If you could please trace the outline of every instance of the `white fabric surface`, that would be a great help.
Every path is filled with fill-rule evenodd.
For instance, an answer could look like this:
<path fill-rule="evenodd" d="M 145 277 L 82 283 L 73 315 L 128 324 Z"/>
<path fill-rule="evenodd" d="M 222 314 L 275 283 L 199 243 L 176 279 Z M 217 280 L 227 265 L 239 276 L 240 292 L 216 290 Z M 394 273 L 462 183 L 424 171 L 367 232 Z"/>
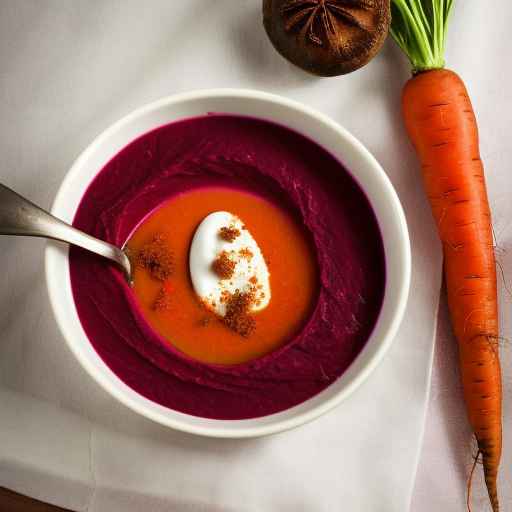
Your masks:
<path fill-rule="evenodd" d="M 99 512 L 151 510 L 196 511 L 406 511 L 409 507 L 420 448 L 428 393 L 441 265 L 439 250 L 411 148 L 407 143 L 399 113 L 400 89 L 407 77 L 407 64 L 390 42 L 369 66 L 347 77 L 316 79 L 287 64 L 271 47 L 260 24 L 260 0 L 116 1 L 0 1 L 0 180 L 47 208 L 64 174 L 80 151 L 104 128 L 137 106 L 175 92 L 207 87 L 237 86 L 263 89 L 300 100 L 330 115 L 362 140 L 384 166 L 402 199 L 410 227 L 413 251 L 412 293 L 404 323 L 387 359 L 352 397 L 335 410 L 305 427 L 272 437 L 241 441 L 222 441 L 197 438 L 168 430 L 138 416 L 113 400 L 89 379 L 64 345 L 49 309 L 42 272 L 42 241 L 0 238 L 0 372 L 0 485 L 76 510 Z M 484 155 L 504 170 L 507 157 L 506 116 L 493 116 L 492 104 L 507 106 L 504 33 L 512 7 L 504 0 L 496 11 L 476 0 L 466 0 L 455 15 L 449 57 L 466 79 L 482 123 L 489 127 L 483 138 Z M 446 510 L 461 510 L 460 501 L 441 501 L 459 486 L 445 487 L 454 462 L 439 450 L 435 476 L 425 469 L 430 487 L 420 481 L 414 510 L 428 510 L 434 489 L 443 489 L 437 498 Z M 510 179 L 503 171 L 499 178 L 491 174 L 491 195 L 510 189 Z M 503 229 L 511 203 L 503 198 L 501 208 Z"/>

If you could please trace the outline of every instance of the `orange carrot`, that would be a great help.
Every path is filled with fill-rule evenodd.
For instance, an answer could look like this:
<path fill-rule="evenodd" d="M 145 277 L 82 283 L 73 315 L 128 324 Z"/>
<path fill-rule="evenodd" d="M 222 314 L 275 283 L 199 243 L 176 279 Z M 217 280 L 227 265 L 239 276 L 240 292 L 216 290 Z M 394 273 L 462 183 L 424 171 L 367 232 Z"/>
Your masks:
<path fill-rule="evenodd" d="M 452 3 L 446 0 L 429 1 L 437 6 L 430 9 L 420 0 L 393 0 L 395 18 L 392 33 L 399 44 L 409 56 L 413 66 L 414 76 L 406 83 L 402 98 L 402 109 L 407 131 L 420 159 L 424 184 L 443 247 L 445 275 L 452 326 L 459 345 L 459 359 L 464 395 L 470 423 L 474 431 L 482 458 L 485 479 L 493 512 L 498 512 L 497 477 L 502 445 L 501 406 L 502 399 L 498 341 L 499 337 L 496 274 L 490 210 L 486 190 L 483 165 L 480 157 L 477 125 L 473 109 L 464 84 L 457 74 L 444 68 L 443 51 L 446 22 Z"/>
<path fill-rule="evenodd" d="M 492 504 L 497 509 L 496 477 L 501 451 L 501 383 L 498 350 L 498 324 L 496 274 L 490 214 L 485 185 L 482 162 L 479 155 L 477 128 L 472 106 L 461 78 L 451 71 L 442 69 L 419 74 L 408 82 L 404 89 L 402 103 L 406 128 L 420 158 L 424 183 L 443 246 L 445 274 L 452 325 L 459 344 L 460 366 L 464 393 L 470 422 L 475 433 L 482 456 L 486 482 Z"/>

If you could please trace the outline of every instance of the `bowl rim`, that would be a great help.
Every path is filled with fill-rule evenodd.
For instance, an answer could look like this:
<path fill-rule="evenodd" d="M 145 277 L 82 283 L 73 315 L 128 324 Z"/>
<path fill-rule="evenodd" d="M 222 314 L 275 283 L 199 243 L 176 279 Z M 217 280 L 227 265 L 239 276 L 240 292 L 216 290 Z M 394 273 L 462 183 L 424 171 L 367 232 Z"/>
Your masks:
<path fill-rule="evenodd" d="M 319 111 L 300 102 L 275 94 L 252 89 L 236 88 L 218 88 L 214 89 L 203 89 L 167 96 L 138 108 L 112 124 L 97 136 L 83 151 L 74 162 L 62 180 L 50 211 L 58 217 L 60 208 L 68 202 L 65 196 L 67 187 L 80 175 L 81 167 L 94 152 L 117 132 L 138 118 L 163 107 L 195 100 L 229 98 L 257 100 L 282 106 L 310 117 L 324 125 L 347 143 L 371 166 L 377 180 L 390 201 L 397 221 L 398 244 L 397 251 L 402 264 L 401 278 L 393 311 L 376 348 L 363 367 L 339 390 L 332 396 L 322 400 L 311 408 L 284 419 L 278 418 L 281 414 L 293 410 L 301 404 L 277 413 L 247 420 L 221 420 L 200 418 L 212 426 L 189 424 L 184 418 L 199 418 L 160 405 L 141 395 L 123 382 L 104 362 L 92 347 L 81 324 L 74 303 L 72 308 L 89 345 L 105 371 L 99 372 L 74 340 L 76 333 L 67 321 L 66 314 L 61 304 L 59 291 L 61 286 L 53 273 L 56 261 L 62 254 L 56 242 L 48 241 L 45 250 L 45 276 L 51 307 L 59 330 L 71 351 L 92 379 L 113 397 L 135 412 L 158 423 L 187 433 L 210 437 L 229 438 L 243 438 L 263 436 L 287 430 L 309 422 L 334 408 L 355 391 L 380 363 L 393 342 L 404 315 L 408 299 L 411 276 L 411 252 L 409 235 L 405 215 L 397 194 L 387 175 L 378 162 L 364 145 L 341 125 Z M 274 417 L 275 421 L 266 424 L 242 426 L 244 422 Z M 372 334 L 368 341 L 351 365 L 358 359 L 369 344 Z M 321 392 L 302 403 L 307 403 L 322 394 Z M 138 403 L 141 397 L 143 403 L 149 402 L 147 407 Z M 66 248 L 65 260 L 67 264 L 69 253 Z M 187 117 L 178 117 L 168 122 L 173 122 Z M 177 418 L 170 417 L 168 411 L 172 411 Z M 363 191 L 371 199 L 365 188 L 360 184 Z M 387 281 L 384 292 L 386 297 L 388 286 Z M 236 425 L 236 429 L 230 428 L 230 424 Z M 379 225 L 381 220 L 375 212 Z M 357 175 L 352 176 L 359 183 Z M 74 207 L 76 212 L 79 202 Z M 140 398 L 135 400 L 133 394 Z M 386 269 L 388 264 L 386 253 Z M 260 118 L 265 119 L 264 113 Z"/>

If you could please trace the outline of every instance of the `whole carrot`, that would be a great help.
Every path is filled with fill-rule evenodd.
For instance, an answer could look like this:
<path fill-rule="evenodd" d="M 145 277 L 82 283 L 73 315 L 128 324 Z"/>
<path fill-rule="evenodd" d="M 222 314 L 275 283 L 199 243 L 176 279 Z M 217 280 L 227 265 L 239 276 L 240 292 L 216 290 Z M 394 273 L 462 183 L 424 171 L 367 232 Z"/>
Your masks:
<path fill-rule="evenodd" d="M 444 44 L 448 17 L 452 6 L 452 0 L 392 0 L 393 17 L 391 34 L 410 59 L 413 69 L 413 76 L 404 87 L 402 99 L 402 110 L 407 131 L 419 157 L 424 184 L 443 247 L 445 275 L 452 326 L 459 345 L 459 358 L 465 402 L 470 423 L 474 431 L 482 458 L 485 480 L 493 511 L 498 512 L 497 477 L 501 453 L 502 434 L 501 419 L 501 379 L 498 344 L 499 339 L 496 275 L 491 219 L 485 183 L 483 165 L 480 158 L 477 124 L 469 97 L 463 82 L 457 74 L 444 68 Z"/>

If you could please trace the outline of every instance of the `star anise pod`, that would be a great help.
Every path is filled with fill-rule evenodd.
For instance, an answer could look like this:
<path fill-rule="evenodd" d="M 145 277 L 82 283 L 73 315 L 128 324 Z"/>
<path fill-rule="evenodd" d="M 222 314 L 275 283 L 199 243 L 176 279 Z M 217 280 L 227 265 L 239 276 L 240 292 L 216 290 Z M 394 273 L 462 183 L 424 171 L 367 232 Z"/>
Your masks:
<path fill-rule="evenodd" d="M 273 44 L 282 55 L 295 64 L 310 72 L 324 76 L 329 76 L 347 73 L 356 69 L 367 63 L 379 50 L 388 32 L 390 20 L 390 0 L 263 0 L 264 25 Z"/>

